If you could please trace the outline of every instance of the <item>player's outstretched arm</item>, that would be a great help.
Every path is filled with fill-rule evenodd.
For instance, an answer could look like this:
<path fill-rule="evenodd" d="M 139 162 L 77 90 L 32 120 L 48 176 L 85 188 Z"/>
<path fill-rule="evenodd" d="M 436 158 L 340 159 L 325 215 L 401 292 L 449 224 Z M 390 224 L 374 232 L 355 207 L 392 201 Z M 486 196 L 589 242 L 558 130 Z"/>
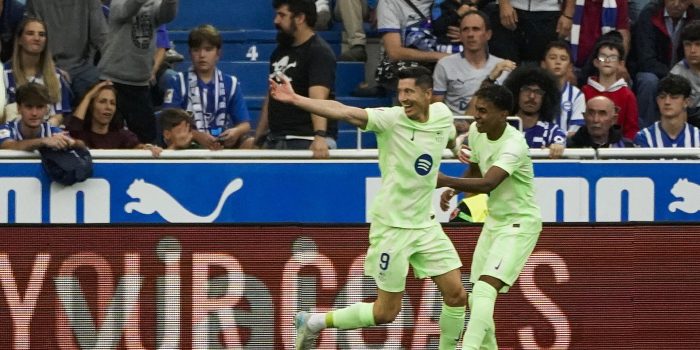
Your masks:
<path fill-rule="evenodd" d="M 496 166 L 492 166 L 483 177 L 471 178 L 460 178 L 448 176 L 441 173 L 438 176 L 437 187 L 449 187 L 458 191 L 470 193 L 489 193 L 499 185 L 499 184 L 510 175 L 504 170 Z"/>
<path fill-rule="evenodd" d="M 270 96 L 280 102 L 292 104 L 299 108 L 320 116 L 330 119 L 341 120 L 364 129 L 366 128 L 368 118 L 367 113 L 364 109 L 348 106 L 333 100 L 321 100 L 308 98 L 295 93 L 289 81 L 284 76 L 277 76 L 275 80 L 269 79 Z"/>

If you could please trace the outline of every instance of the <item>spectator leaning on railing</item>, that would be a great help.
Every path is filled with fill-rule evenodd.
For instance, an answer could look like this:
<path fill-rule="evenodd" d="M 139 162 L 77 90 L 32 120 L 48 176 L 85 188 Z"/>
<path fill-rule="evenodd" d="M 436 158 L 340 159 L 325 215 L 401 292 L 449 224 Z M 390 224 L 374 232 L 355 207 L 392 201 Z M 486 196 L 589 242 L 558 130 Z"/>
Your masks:
<path fill-rule="evenodd" d="M 41 147 L 48 147 L 56 149 L 67 149 L 73 147 L 86 147 L 82 141 L 71 138 L 62 129 L 53 126 L 44 120 L 50 100 L 47 88 L 39 84 L 30 82 L 19 87 L 16 93 L 17 108 L 20 118 L 0 126 L 0 149 L 5 149 L 31 151 L 37 150 Z"/>
<path fill-rule="evenodd" d="M 104 81 L 97 84 L 88 91 L 70 119 L 67 126 L 72 137 L 83 140 L 88 147 L 96 149 L 146 149 L 151 151 L 154 157 L 160 156 L 161 148 L 153 145 L 141 143 L 134 133 L 124 128 L 123 123 L 118 113 L 115 87 L 108 81 Z"/>

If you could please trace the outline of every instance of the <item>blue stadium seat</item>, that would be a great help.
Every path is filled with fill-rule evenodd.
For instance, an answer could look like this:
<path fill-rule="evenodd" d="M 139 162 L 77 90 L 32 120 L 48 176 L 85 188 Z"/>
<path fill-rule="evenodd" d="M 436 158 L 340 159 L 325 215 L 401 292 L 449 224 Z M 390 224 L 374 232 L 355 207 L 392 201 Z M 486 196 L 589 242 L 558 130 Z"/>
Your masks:
<path fill-rule="evenodd" d="M 271 30 L 249 29 L 227 30 L 220 30 L 223 42 L 221 61 L 268 61 L 277 44 L 276 40 L 277 30 Z M 174 30 L 168 27 L 169 35 L 170 39 L 174 42 L 178 51 L 184 54 L 187 52 L 187 39 L 190 28 L 183 30 Z M 326 31 L 318 33 L 331 47 L 337 56 L 340 52 L 341 36 L 340 32 L 330 31 Z"/>
<path fill-rule="evenodd" d="M 203 23 L 209 23 L 222 30 L 231 30 L 248 28 L 255 29 L 274 29 L 273 21 L 274 17 L 274 11 L 271 1 L 226 0 L 225 0 L 179 0 L 179 10 L 176 18 L 172 23 L 168 24 L 168 29 L 179 30 L 188 30 Z"/>

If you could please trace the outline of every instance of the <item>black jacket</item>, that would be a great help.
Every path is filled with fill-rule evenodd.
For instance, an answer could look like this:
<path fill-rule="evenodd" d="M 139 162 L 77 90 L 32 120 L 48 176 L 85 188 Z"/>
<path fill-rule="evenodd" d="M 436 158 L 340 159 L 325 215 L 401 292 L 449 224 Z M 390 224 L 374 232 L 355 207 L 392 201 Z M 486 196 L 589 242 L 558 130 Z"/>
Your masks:
<path fill-rule="evenodd" d="M 613 125 L 609 132 L 608 143 L 600 145 L 601 144 L 595 144 L 592 140 L 585 125 L 580 127 L 578 131 L 573 136 L 567 140 L 567 148 L 592 148 L 596 149 L 601 148 L 618 148 L 631 147 L 634 145 L 631 141 L 623 139 L 620 125 Z"/>

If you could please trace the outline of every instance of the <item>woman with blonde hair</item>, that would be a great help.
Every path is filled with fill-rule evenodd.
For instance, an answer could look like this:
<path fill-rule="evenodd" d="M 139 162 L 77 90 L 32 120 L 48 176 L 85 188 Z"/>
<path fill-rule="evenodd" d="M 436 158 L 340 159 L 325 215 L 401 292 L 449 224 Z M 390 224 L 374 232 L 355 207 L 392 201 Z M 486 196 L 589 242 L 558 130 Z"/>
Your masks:
<path fill-rule="evenodd" d="M 14 103 L 16 88 L 29 82 L 34 82 L 46 86 L 49 92 L 50 102 L 46 118 L 52 125 L 59 126 L 63 121 L 63 115 L 71 113 L 70 98 L 70 87 L 56 67 L 47 44 L 48 40 L 48 35 L 45 23 L 41 20 L 36 18 L 25 18 L 18 26 L 15 38 L 12 59 L 5 64 L 4 82 L 7 93 L 7 103 Z"/>

